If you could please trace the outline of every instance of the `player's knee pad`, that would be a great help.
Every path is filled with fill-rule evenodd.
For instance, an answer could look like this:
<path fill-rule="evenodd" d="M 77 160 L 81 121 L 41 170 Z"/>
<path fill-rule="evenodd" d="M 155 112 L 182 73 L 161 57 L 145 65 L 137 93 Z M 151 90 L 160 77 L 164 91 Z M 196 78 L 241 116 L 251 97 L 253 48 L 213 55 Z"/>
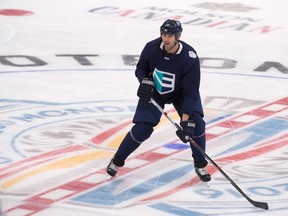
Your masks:
<path fill-rule="evenodd" d="M 193 116 L 192 120 L 193 119 L 195 123 L 195 128 L 193 137 L 200 137 L 205 135 L 205 128 L 206 124 L 202 117 L 199 113 L 195 112 L 194 111 Z"/>
<path fill-rule="evenodd" d="M 131 134 L 132 138 L 136 141 L 141 143 L 150 137 L 154 130 L 153 127 L 155 127 L 151 124 L 145 123 L 137 123 L 132 127 L 131 132 Z"/>

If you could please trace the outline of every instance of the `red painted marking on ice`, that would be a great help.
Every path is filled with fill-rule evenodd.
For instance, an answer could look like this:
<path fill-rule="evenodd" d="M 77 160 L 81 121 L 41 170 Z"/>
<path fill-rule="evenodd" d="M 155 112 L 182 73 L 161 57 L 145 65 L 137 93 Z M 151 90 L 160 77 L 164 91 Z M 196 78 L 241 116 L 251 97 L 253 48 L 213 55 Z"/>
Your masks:
<path fill-rule="evenodd" d="M 255 149 L 252 150 L 241 154 L 237 154 L 215 160 L 216 164 L 218 162 L 240 161 L 256 157 L 260 155 L 271 152 L 271 151 L 288 145 L 288 135 L 285 135 L 268 142 L 272 144 L 266 146 Z M 194 177 L 191 181 L 188 181 L 176 187 L 172 190 L 166 191 L 150 197 L 140 200 L 140 202 L 150 201 L 163 198 L 184 189 L 192 186 L 200 181 L 198 177 Z M 208 165 L 207 168 L 208 172 L 212 175 L 218 171 L 218 169 L 212 165 Z"/>
<path fill-rule="evenodd" d="M 128 122 L 123 123 L 106 131 L 103 132 L 96 136 L 91 139 L 92 143 L 96 144 L 100 144 L 102 143 L 110 137 L 114 135 L 114 134 L 118 132 L 122 129 L 132 123 L 130 122 L 132 121 L 128 121 Z"/>
<path fill-rule="evenodd" d="M 271 141 L 265 142 L 260 146 L 265 145 L 262 147 L 256 148 L 250 151 L 244 153 L 240 153 L 235 155 L 226 157 L 221 159 L 219 159 L 216 161 L 223 162 L 228 162 L 232 160 L 235 161 L 245 160 L 251 158 L 259 156 L 285 146 L 288 145 L 288 135 L 286 134 L 273 140 Z M 269 145 L 266 144 L 270 143 L 269 144 Z"/>
<path fill-rule="evenodd" d="M 222 136 L 223 135 L 234 131 L 237 129 L 242 128 L 265 118 L 271 117 L 271 116 L 288 109 L 288 97 L 266 104 L 251 111 L 246 112 L 236 116 L 234 116 L 231 118 L 215 124 L 215 125 L 206 128 L 206 136 L 207 140 Z M 271 109 L 268 108 L 274 105 L 280 105 L 283 107 L 276 110 Z M 242 118 L 249 118 L 251 117 L 253 118 L 249 121 L 250 120 L 244 121 L 240 119 Z"/>
<path fill-rule="evenodd" d="M 15 210 L 28 210 L 33 211 L 29 215 L 34 214 L 47 208 L 57 202 L 68 198 L 76 195 L 82 192 L 97 186 L 104 183 L 108 183 L 106 179 L 98 182 L 93 183 L 89 183 L 85 182 L 85 178 L 95 175 L 106 175 L 106 168 L 104 168 L 94 172 L 59 186 L 40 193 L 24 200 L 22 204 L 9 209 L 6 211 L 7 213 L 12 212 Z M 171 153 L 163 154 L 154 151 L 162 148 L 161 146 L 153 149 L 149 151 L 149 153 L 145 152 L 134 157 L 128 160 L 140 159 L 146 162 L 138 166 L 132 168 L 124 167 L 117 173 L 117 177 L 127 174 L 127 173 L 144 167 L 151 164 L 151 162 L 155 162 L 184 150 L 184 149 L 175 150 L 171 149 Z M 64 196 L 57 198 L 49 199 L 44 197 L 48 194 L 59 191 L 59 190 L 63 191 L 63 190 L 68 192 L 68 194 Z M 147 159 L 147 154 L 155 155 L 152 158 L 148 157 Z"/>
<path fill-rule="evenodd" d="M 33 12 L 25 10 L 13 9 L 1 9 L 0 11 L 0 15 L 13 16 L 25 16 L 32 15 L 33 13 Z"/>
<path fill-rule="evenodd" d="M 36 213 L 50 207 L 52 205 L 57 202 L 68 198 L 83 192 L 106 182 L 107 181 L 102 181 L 92 184 L 83 184 L 83 180 L 87 177 L 97 174 L 105 174 L 105 168 L 102 169 L 85 176 L 56 187 L 33 196 L 23 201 L 23 204 L 14 207 L 7 210 L 6 212 L 13 212 L 15 210 L 28 209 L 32 211 L 29 215 Z M 277 101 L 270 103 L 248 112 L 244 113 L 223 121 L 212 126 L 210 128 L 216 127 L 216 131 L 225 128 L 224 132 L 219 132 L 215 134 L 211 134 L 207 133 L 209 139 L 221 136 L 241 127 L 249 126 L 247 125 L 271 116 L 287 109 L 288 107 L 288 97 Z M 279 138 L 269 141 L 271 144 L 249 151 L 244 154 L 238 154 L 216 160 L 217 161 L 228 161 L 232 160 L 236 161 L 258 156 L 271 151 L 288 145 L 287 136 L 286 136 Z M 151 162 L 156 162 L 160 160 L 183 151 L 183 149 L 177 150 L 169 154 L 161 154 L 158 152 L 152 152 L 163 147 L 158 147 L 149 151 L 136 156 L 128 160 L 139 159 L 148 161 L 140 165 L 132 168 L 126 167 L 120 170 L 119 174 L 116 176 L 121 176 L 139 168 L 141 168 L 151 164 Z M 140 201 L 149 201 L 162 198 L 177 192 L 182 189 L 189 187 L 200 180 L 196 177 L 189 181 L 178 186 L 173 189 L 142 200 Z M 117 128 L 121 128 L 122 125 L 111 129 L 113 131 L 101 133 L 101 136 L 97 136 L 94 141 L 97 144 L 109 137 L 109 135 L 114 134 L 118 131 Z M 57 192 L 57 190 L 64 190 L 70 193 L 61 197 L 50 199 L 45 198 L 45 195 L 51 192 Z M 250 117 L 252 116 L 259 116 L 259 118 L 254 118 L 250 121 L 243 122 L 239 121 L 239 118 L 244 117 Z M 210 165 L 207 168 L 211 174 L 217 172 L 216 168 Z M 284 105 L 283 107 L 276 110 L 275 106 L 271 108 L 270 105 Z M 232 121 L 234 123 L 233 127 L 230 126 Z M 151 154 L 151 158 L 146 155 Z"/>
<path fill-rule="evenodd" d="M 153 152 L 149 152 L 141 154 L 135 157 L 138 159 L 147 160 L 147 158 L 148 156 L 148 160 L 151 162 L 154 162 L 160 159 L 167 157 L 167 155 L 166 154 L 162 154 Z"/>
<path fill-rule="evenodd" d="M 91 139 L 91 142 L 95 144 L 101 144 L 110 137 L 114 135 L 121 130 L 131 124 L 133 123 L 129 120 L 129 121 L 123 123 L 115 127 L 111 128 L 110 129 L 103 132 L 99 134 Z M 176 109 L 171 109 L 167 111 L 168 113 L 176 111 L 174 110 Z"/>
<path fill-rule="evenodd" d="M 7 177 L 16 173 L 19 171 L 36 166 L 37 165 L 42 164 L 48 161 L 60 156 L 61 155 L 72 152 L 79 151 L 86 149 L 88 147 L 77 145 L 73 146 L 71 146 L 59 149 L 45 153 L 19 161 L 0 169 L 0 178 L 2 179 L 5 177 Z"/>

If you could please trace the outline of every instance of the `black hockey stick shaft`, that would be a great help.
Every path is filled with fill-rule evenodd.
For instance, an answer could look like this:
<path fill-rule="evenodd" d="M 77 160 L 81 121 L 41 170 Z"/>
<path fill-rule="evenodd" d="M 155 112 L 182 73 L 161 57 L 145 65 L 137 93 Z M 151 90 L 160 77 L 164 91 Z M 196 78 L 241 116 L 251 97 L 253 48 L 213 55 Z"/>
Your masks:
<path fill-rule="evenodd" d="M 216 167 L 219 172 L 233 185 L 236 190 L 250 202 L 253 206 L 263 209 L 268 210 L 269 208 L 268 203 L 264 202 L 255 201 L 248 197 L 236 183 L 219 167 L 216 162 L 215 162 L 211 159 L 209 155 L 207 155 L 205 151 L 195 142 L 193 140 L 190 136 L 189 138 L 190 142 L 209 162 Z M 176 122 L 171 119 L 168 115 L 156 101 L 152 98 L 151 97 L 151 102 L 167 119 L 178 129 L 182 130 L 182 129 Z"/>

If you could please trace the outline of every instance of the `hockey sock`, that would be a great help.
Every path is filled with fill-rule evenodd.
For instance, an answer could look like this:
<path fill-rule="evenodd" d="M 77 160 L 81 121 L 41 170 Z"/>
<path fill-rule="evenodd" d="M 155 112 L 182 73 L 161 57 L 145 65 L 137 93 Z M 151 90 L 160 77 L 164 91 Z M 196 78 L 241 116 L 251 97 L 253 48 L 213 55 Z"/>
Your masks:
<path fill-rule="evenodd" d="M 118 150 L 115 155 L 116 155 L 117 158 L 122 160 L 125 161 L 127 157 L 139 147 L 142 142 L 149 138 L 153 131 L 153 125 L 144 123 L 137 123 L 132 127 L 131 131 L 128 132 L 123 140 L 120 145 Z"/>

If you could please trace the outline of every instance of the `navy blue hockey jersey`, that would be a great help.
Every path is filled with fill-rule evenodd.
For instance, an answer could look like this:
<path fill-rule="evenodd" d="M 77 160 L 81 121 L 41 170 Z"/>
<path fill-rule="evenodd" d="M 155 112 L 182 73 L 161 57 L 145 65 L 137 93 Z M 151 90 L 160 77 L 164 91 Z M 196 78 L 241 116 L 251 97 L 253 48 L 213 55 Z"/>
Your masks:
<path fill-rule="evenodd" d="M 189 45 L 183 41 L 179 41 L 180 47 L 175 55 L 165 55 L 163 48 L 162 38 L 160 37 L 147 43 L 141 53 L 140 58 L 137 64 L 135 74 L 140 82 L 144 77 L 153 77 L 157 91 L 157 93 L 164 103 L 172 103 L 179 98 L 183 98 L 182 112 L 191 115 L 195 110 L 204 116 L 199 90 L 200 82 L 200 68 L 199 59 L 195 50 Z"/>

